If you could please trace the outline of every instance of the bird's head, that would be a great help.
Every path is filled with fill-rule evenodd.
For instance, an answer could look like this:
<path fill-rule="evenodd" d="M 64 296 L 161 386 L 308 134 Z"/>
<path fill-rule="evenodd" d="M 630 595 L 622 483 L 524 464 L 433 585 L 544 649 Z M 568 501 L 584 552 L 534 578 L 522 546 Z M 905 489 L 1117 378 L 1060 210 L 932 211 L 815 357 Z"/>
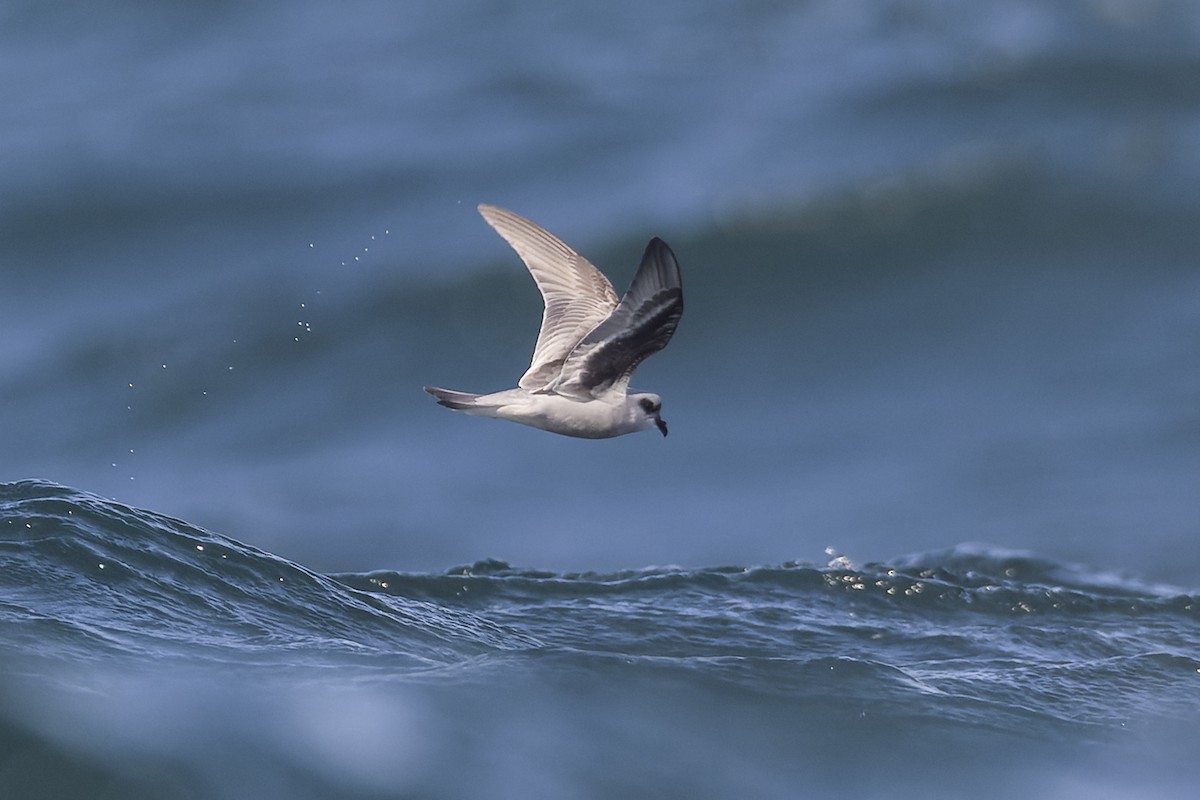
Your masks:
<path fill-rule="evenodd" d="M 631 404 L 638 415 L 644 429 L 653 426 L 658 428 L 664 437 L 668 434 L 667 424 L 660 416 L 662 402 L 661 397 L 652 393 L 639 393 L 630 396 Z"/>

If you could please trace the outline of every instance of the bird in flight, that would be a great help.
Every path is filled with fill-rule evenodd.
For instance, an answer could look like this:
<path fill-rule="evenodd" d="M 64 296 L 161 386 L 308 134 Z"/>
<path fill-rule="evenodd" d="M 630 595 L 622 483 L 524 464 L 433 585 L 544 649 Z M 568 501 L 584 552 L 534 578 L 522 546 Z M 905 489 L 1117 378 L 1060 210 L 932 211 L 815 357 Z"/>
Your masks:
<path fill-rule="evenodd" d="M 667 346 L 684 311 L 679 266 L 670 248 L 659 238 L 651 238 L 630 287 L 619 301 L 609 280 L 591 263 L 542 227 L 512 212 L 489 205 L 480 205 L 478 211 L 521 257 L 541 293 L 545 307 L 530 366 L 514 388 L 485 395 L 425 386 L 425 390 L 443 406 L 472 415 L 503 419 L 573 437 L 608 438 L 657 427 L 665 438 L 668 426 L 661 416 L 661 399 L 657 394 L 628 391 L 631 375 L 642 361 Z"/>

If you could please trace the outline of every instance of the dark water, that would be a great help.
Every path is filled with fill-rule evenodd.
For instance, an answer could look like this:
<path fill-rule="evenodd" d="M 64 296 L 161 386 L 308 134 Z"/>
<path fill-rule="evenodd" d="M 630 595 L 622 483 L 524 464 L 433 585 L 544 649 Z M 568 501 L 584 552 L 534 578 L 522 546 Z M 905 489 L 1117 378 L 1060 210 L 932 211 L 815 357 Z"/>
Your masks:
<path fill-rule="evenodd" d="M 1172 796 L 1195 775 L 1196 635 L 1192 601 L 1200 575 L 1200 8 L 1189 1 L 912 2 L 400 4 L 359 0 L 338 4 L 4 4 L 0 25 L 0 477 L 7 485 L 3 730 L 28 797 L 109 785 L 111 795 L 296 796 L 797 796 L 797 788 L 996 796 Z M 637 388 L 661 393 L 672 434 L 583 443 L 444 411 L 419 390 L 426 383 L 479 391 L 507 388 L 527 365 L 541 306 L 518 259 L 473 211 L 477 202 L 501 204 L 540 222 L 590 257 L 623 289 L 649 236 L 668 241 L 683 265 L 687 310 L 672 345 L 638 369 Z M 188 525 L 121 509 L 96 497 L 172 516 Z"/>
<path fill-rule="evenodd" d="M 181 790 L 185 796 L 402 797 L 527 796 L 790 797 L 834 791 L 880 796 L 920 786 L 926 796 L 1118 796 L 1152 786 L 1151 796 L 1184 796 L 1196 773 L 1200 697 L 1200 603 L 1195 595 L 1088 572 L 1022 554 L 962 548 L 862 566 L 838 556 L 825 565 L 790 563 L 774 567 L 662 568 L 609 573 L 557 573 L 517 569 L 493 560 L 438 573 L 382 572 L 325 576 L 206 530 L 49 483 L 0 484 L 0 629 L 5 643 L 1 775 L 34 796 L 158 796 Z"/>

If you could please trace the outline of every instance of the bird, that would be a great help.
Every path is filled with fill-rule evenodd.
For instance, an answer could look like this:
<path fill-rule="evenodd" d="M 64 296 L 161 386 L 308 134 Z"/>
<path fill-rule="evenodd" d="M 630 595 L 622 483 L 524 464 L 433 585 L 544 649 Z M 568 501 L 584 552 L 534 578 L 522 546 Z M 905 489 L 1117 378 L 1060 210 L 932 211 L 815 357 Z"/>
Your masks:
<path fill-rule="evenodd" d="M 684 309 L 680 268 L 671 248 L 659 238 L 651 238 L 629 288 L 619 300 L 610 281 L 589 261 L 541 226 L 511 211 L 483 203 L 477 209 L 487 223 L 517 252 L 532 276 L 545 302 L 541 325 L 529 367 L 514 388 L 487 394 L 456 391 L 432 386 L 423 387 L 442 406 L 471 415 L 506 420 L 562 435 L 590 439 L 610 438 L 657 427 L 665 438 L 669 429 L 661 415 L 662 399 L 657 393 L 629 391 L 630 376 L 643 360 L 663 349 L 673 336 Z"/>

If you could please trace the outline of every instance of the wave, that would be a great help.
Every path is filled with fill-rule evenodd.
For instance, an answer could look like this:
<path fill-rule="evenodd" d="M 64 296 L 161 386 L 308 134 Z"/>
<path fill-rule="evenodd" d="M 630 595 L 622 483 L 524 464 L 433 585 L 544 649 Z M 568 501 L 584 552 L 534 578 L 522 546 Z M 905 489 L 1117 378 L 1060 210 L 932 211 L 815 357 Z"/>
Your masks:
<path fill-rule="evenodd" d="M 43 652 L 69 647 L 72 652 L 113 653 L 252 659 L 259 653 L 286 651 L 302 659 L 306 653 L 362 658 L 383 655 L 398 666 L 424 667 L 484 651 L 529 646 L 528 638 L 501 629 L 468 612 L 437 606 L 423 601 L 363 592 L 273 555 L 177 520 L 49 483 L 26 481 L 0 485 L 0 542 L 5 600 L 2 619 L 12 626 L 33 628 L 22 639 Z M 42 635 L 53 626 L 60 635 L 48 638 Z"/>
<path fill-rule="evenodd" d="M 498 740 L 517 744 L 510 779 L 546 768 L 544 753 L 560 753 L 563 776 L 587 774 L 589 783 L 608 785 L 607 771 L 593 772 L 595 731 L 615 731 L 621 764 L 646 756 L 637 731 L 664 729 L 671 738 L 648 751 L 678 766 L 700 751 L 725 764 L 733 757 L 773 771 L 774 796 L 790 796 L 793 780 L 833 773 L 831 791 L 851 774 L 869 796 L 883 796 L 897 764 L 920 763 L 941 781 L 956 779 L 941 768 L 944 757 L 964 765 L 960 781 L 1012 783 L 988 767 L 997 751 L 1028 766 L 1030 786 L 1100 746 L 1120 750 L 1129 726 L 1153 724 L 1155 746 L 1179 749 L 1195 741 L 1188 729 L 1200 709 L 1200 604 L 1196 595 L 1015 552 L 970 545 L 861 566 L 834 552 L 827 563 L 559 573 L 487 560 L 437 573 L 376 572 L 326 575 L 182 521 L 44 481 L 0 483 L 0 662 L 11 679 L 0 693 L 0 736 L 14 753 L 32 753 L 87 787 L 98 763 L 123 796 L 163 796 L 163 788 L 139 771 L 146 761 L 175 764 L 164 775 L 202 776 L 209 797 L 241 797 L 246 776 L 268 775 L 301 797 L 375 797 L 453 783 L 465 764 L 484 772 Z M 702 796 L 729 796 L 742 774 L 715 767 L 722 789 Z"/>
<path fill-rule="evenodd" d="M 1132 577 L 1097 573 L 1027 553 L 990 548 L 980 545 L 961 545 L 947 550 L 898 558 L 888 564 L 870 563 L 860 567 L 844 556 L 835 556 L 825 567 L 796 561 L 776 566 L 699 568 L 659 567 L 608 573 L 562 573 L 516 568 L 494 558 L 431 575 L 388 572 L 336 575 L 337 580 L 359 589 L 442 602 L 477 603 L 524 597 L 548 600 L 578 597 L 686 593 L 766 598 L 772 594 L 852 595 L 903 608 L 958 610 L 1005 615 L 1055 611 L 1066 613 L 1098 611 L 1197 614 L 1197 597 L 1179 588 L 1146 584 Z"/>
<path fill-rule="evenodd" d="M 824 565 L 797 563 L 757 567 L 653 568 L 607 573 L 560 573 L 523 569 L 490 559 L 435 575 L 394 572 L 324 575 L 185 522 L 42 481 L 0 484 L 0 581 L 5 599 L 0 614 L 9 653 L 76 661 L 120 657 L 375 667 L 412 675 L 511 657 L 600 668 L 614 659 L 655 670 L 670 669 L 774 694 L 845 693 L 848 679 L 873 688 L 866 693 L 969 699 L 993 709 L 1022 708 L 1059 719 L 1102 720 L 1164 701 L 1163 691 L 1200 671 L 1200 604 L 1194 594 L 1085 570 L 1024 554 L 970 546 L 859 566 L 839 555 Z"/>

